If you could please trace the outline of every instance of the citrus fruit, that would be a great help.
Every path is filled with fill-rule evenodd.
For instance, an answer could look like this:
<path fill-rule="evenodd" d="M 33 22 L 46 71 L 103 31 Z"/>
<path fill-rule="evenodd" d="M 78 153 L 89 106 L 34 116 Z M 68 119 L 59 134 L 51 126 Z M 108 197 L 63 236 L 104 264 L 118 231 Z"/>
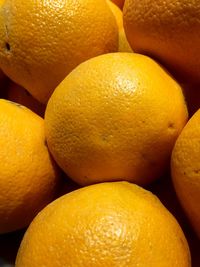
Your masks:
<path fill-rule="evenodd" d="M 34 112 L 43 117 L 44 115 L 45 109 L 46 107 L 34 98 L 31 96 L 29 92 L 19 85 L 11 81 L 10 81 L 8 85 L 6 97 L 6 99 L 16 102 L 30 109 Z"/>
<path fill-rule="evenodd" d="M 24 227 L 28 225 L 36 214 L 48 203 L 53 200 L 59 187 L 59 173 L 54 161 L 51 157 L 45 143 L 44 120 L 27 108 L 16 103 L 1 99 L 0 100 L 0 185 L 0 219 L 0 233 L 10 232 Z"/>
<path fill-rule="evenodd" d="M 119 7 L 109 0 L 107 0 L 107 2 L 112 12 L 115 17 L 118 27 L 119 38 L 118 39 L 118 51 L 121 52 L 133 52 L 133 51 L 130 46 L 127 40 L 124 29 L 123 24 L 123 16 L 122 12 Z"/>
<path fill-rule="evenodd" d="M 14 81 L 29 91 L 35 98 L 44 103 L 46 103 L 49 97 L 55 88 L 73 68 L 85 60 L 98 55 L 114 51 L 117 51 L 118 39 L 118 33 L 115 19 L 105 0 L 71 0 L 67 1 L 59 0 L 50 1 L 36 0 L 6 0 L 0 3 L 0 66 L 5 73 Z"/>
<path fill-rule="evenodd" d="M 158 198 L 149 192 L 135 185 L 124 182 L 115 182 L 93 185 L 77 190 L 65 195 L 53 202 L 40 212 L 35 218 L 26 232 L 21 244 L 16 261 L 16 267 L 35 267 L 39 266 L 52 267 L 50 266 L 59 267 L 67 266 L 74 267 L 126 267 L 130 267 L 135 266 L 142 267 L 146 266 L 151 267 L 167 267 L 171 266 L 178 267 L 191 267 L 190 254 L 186 239 L 179 225 L 175 219 L 161 203 Z"/>
<path fill-rule="evenodd" d="M 170 160 L 170 155 L 175 141 L 187 120 L 187 110 L 181 88 L 175 80 L 160 66 L 150 58 L 136 53 L 110 53 L 93 58 L 81 64 L 69 74 L 55 90 L 48 103 L 45 113 L 45 126 L 48 146 L 54 158 L 60 166 L 73 180 L 82 185 L 106 181 L 127 180 L 143 185 L 159 177 Z"/>
<path fill-rule="evenodd" d="M 171 166 L 172 177 L 176 192 L 181 204 L 185 211 L 193 226 L 199 237 L 200 237 L 200 180 L 200 163 L 199 159 L 200 151 L 200 110 L 198 110 L 192 117 L 186 125 L 178 138 L 172 153 Z"/>
<path fill-rule="evenodd" d="M 200 83 L 200 57 L 198 57 L 200 44 L 200 0 L 184 0 L 180 1 L 162 0 L 148 0 L 144 1 L 126 0 L 123 8 L 124 20 L 124 26 L 127 38 L 134 52 L 136 52 L 148 55 L 158 60 L 170 70 L 176 77 L 182 81 L 197 83 Z"/>

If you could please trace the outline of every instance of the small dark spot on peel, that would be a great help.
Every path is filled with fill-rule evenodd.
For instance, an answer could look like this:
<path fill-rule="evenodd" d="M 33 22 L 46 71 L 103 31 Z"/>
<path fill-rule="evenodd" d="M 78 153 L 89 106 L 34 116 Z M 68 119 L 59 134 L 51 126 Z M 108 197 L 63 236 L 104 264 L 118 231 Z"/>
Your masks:
<path fill-rule="evenodd" d="M 169 122 L 168 124 L 168 128 L 173 129 L 175 128 L 175 126 L 173 122 Z"/>
<path fill-rule="evenodd" d="M 10 52 L 11 48 L 9 43 L 7 42 L 6 41 L 5 46 L 7 51 Z"/>
<path fill-rule="evenodd" d="M 44 145 L 47 147 L 48 147 L 46 138 L 44 141 Z"/>

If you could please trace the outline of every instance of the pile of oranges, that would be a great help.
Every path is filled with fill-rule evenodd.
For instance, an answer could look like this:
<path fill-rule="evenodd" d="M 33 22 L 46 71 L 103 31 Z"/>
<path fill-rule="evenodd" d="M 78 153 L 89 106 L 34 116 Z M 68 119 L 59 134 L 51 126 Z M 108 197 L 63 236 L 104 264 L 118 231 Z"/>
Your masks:
<path fill-rule="evenodd" d="M 15 261 L 16 267 L 159 267 L 197 267 L 200 263 L 200 259 L 195 260 L 191 237 L 185 229 L 190 226 L 196 239 L 200 238 L 200 157 L 200 87 L 200 59 L 198 55 L 200 44 L 200 3 L 196 0 L 169 1 L 101 0 L 1 0 L 0 5 L 0 94 L 0 234 L 5 235 L 23 229 L 25 233 L 18 249 Z"/>

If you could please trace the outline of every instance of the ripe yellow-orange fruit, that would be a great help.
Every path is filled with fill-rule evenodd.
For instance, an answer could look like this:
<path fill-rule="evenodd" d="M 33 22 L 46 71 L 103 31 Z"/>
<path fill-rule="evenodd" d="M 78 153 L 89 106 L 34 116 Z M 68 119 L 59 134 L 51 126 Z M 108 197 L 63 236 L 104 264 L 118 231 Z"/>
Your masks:
<path fill-rule="evenodd" d="M 31 96 L 29 92 L 19 85 L 11 81 L 10 80 L 7 90 L 6 95 L 6 99 L 16 102 L 30 109 L 34 112 L 42 117 L 44 116 L 44 114 L 46 106 L 42 104 Z"/>
<path fill-rule="evenodd" d="M 142 267 L 146 266 L 151 267 L 191 267 L 189 247 L 183 233 L 179 225 L 175 219 L 154 195 L 147 191 L 133 184 L 122 182 L 108 183 L 94 185 L 77 190 L 58 199 L 46 207 L 33 221 L 27 231 L 21 244 L 16 261 L 16 267 L 36 267 L 40 266 L 51 267 L 61 267 L 65 266 L 76 267 L 82 266 L 93 267 L 131 267 L 135 266 Z"/>
<path fill-rule="evenodd" d="M 148 0 L 144 1 L 126 0 L 123 8 L 124 20 L 124 26 L 127 38 L 134 52 L 136 52 L 148 55 L 160 61 L 164 65 L 170 69 L 176 77 L 183 81 L 196 83 L 200 83 L 200 57 L 198 57 L 200 44 L 200 0 L 184 0 L 178 1 L 164 0 Z"/>
<path fill-rule="evenodd" d="M 184 128 L 176 142 L 175 146 L 173 150 L 171 162 L 171 169 L 173 181 L 175 188 L 177 194 L 181 204 L 199 237 L 200 237 L 200 180 L 200 162 L 199 158 L 200 152 L 200 110 L 198 110 L 192 117 Z"/>
<path fill-rule="evenodd" d="M 75 1 L 71 0 L 67 1 L 61 0 L 48 1 L 38 0 L 5 0 L 0 5 L 0 66 L 5 73 L 14 81 L 29 91 L 35 98 L 44 103 L 46 103 L 55 88 L 73 68 L 82 62 L 92 57 L 105 53 L 117 51 L 118 41 L 118 33 L 115 19 L 105 0 L 79 0 Z"/>
<path fill-rule="evenodd" d="M 130 46 L 127 40 L 124 29 L 123 24 L 123 16 L 122 12 L 118 6 L 109 0 L 107 0 L 107 2 L 112 12 L 115 17 L 118 27 L 119 38 L 118 39 L 118 51 L 121 52 L 133 52 L 133 51 Z"/>
<path fill-rule="evenodd" d="M 58 164 L 68 175 L 78 183 L 83 185 L 105 181 L 126 180 L 142 184 L 146 184 L 159 177 L 163 172 L 169 160 L 173 146 L 177 137 L 187 121 L 187 110 L 181 88 L 173 78 L 167 73 L 152 59 L 142 55 L 133 53 L 110 53 L 89 60 L 81 64 L 69 74 L 55 90 L 48 103 L 45 115 L 45 123 L 48 146 Z"/>
<path fill-rule="evenodd" d="M 59 179 L 58 170 L 53 160 L 50 155 L 46 143 L 44 129 L 44 120 L 27 108 L 18 104 L 0 98 L 0 185 L 0 233 L 10 232 L 27 226 L 32 220 L 37 213 L 55 197 L 59 184 Z"/>

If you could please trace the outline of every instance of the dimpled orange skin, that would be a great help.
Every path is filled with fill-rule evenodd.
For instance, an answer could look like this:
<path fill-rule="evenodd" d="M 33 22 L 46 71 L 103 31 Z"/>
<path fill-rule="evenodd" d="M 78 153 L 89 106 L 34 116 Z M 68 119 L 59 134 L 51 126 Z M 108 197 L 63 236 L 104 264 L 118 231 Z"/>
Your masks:
<path fill-rule="evenodd" d="M 19 250 L 16 262 L 16 267 L 36 267 L 40 266 L 51 267 L 51 266 L 58 267 L 68 266 L 73 267 L 130 267 L 135 266 L 142 267 L 146 266 L 151 267 L 191 267 L 189 247 L 181 229 L 176 220 L 153 194 L 135 185 L 124 182 L 117 182 L 115 183 L 107 183 L 94 185 L 77 190 L 58 199 L 46 207 L 33 221 L 26 233 Z"/>
<path fill-rule="evenodd" d="M 194 229 L 200 238 L 200 181 L 200 163 L 199 159 L 200 151 L 200 110 L 198 110 L 192 117 L 187 124 L 181 133 L 177 141 L 173 150 L 171 162 L 171 167 L 172 177 L 175 189 L 180 202 L 193 226 Z"/>
<path fill-rule="evenodd" d="M 185 82 L 200 83 L 200 57 L 198 57 L 200 44 L 200 0 L 164 0 L 158 0 L 154 1 L 150 0 L 143 1 L 131 0 L 126 0 L 123 9 L 124 26 L 127 38 L 133 50 L 136 52 L 148 55 L 160 61 L 162 64 L 170 69 L 176 77 Z"/>
<path fill-rule="evenodd" d="M 45 114 L 45 124 L 48 146 L 55 159 L 60 166 L 73 180 L 82 185 L 105 181 L 126 180 L 142 184 L 147 184 L 162 174 L 169 160 L 174 143 L 177 137 L 187 121 L 187 110 L 181 88 L 156 62 L 145 56 L 133 53 L 111 53 L 91 59 L 81 64 L 69 74 L 55 90 L 48 103 Z"/>
<path fill-rule="evenodd" d="M 118 33 L 116 23 L 112 13 L 104 0 L 57 0 L 53 1 L 31 0 L 6 0 L 1 3 L 0 12 L 0 66 L 5 73 L 14 81 L 29 91 L 35 98 L 44 103 L 46 103 L 55 88 L 73 68 L 85 60 L 100 54 L 117 51 L 118 39 Z"/>
<path fill-rule="evenodd" d="M 0 233 L 4 233 L 16 230 L 24 227 L 28 225 L 36 214 L 55 197 L 60 182 L 58 170 L 48 151 L 46 144 L 45 146 L 44 124 L 44 120 L 40 117 L 28 109 L 15 103 L 2 99 L 0 99 L 0 178 L 0 219 Z"/>

